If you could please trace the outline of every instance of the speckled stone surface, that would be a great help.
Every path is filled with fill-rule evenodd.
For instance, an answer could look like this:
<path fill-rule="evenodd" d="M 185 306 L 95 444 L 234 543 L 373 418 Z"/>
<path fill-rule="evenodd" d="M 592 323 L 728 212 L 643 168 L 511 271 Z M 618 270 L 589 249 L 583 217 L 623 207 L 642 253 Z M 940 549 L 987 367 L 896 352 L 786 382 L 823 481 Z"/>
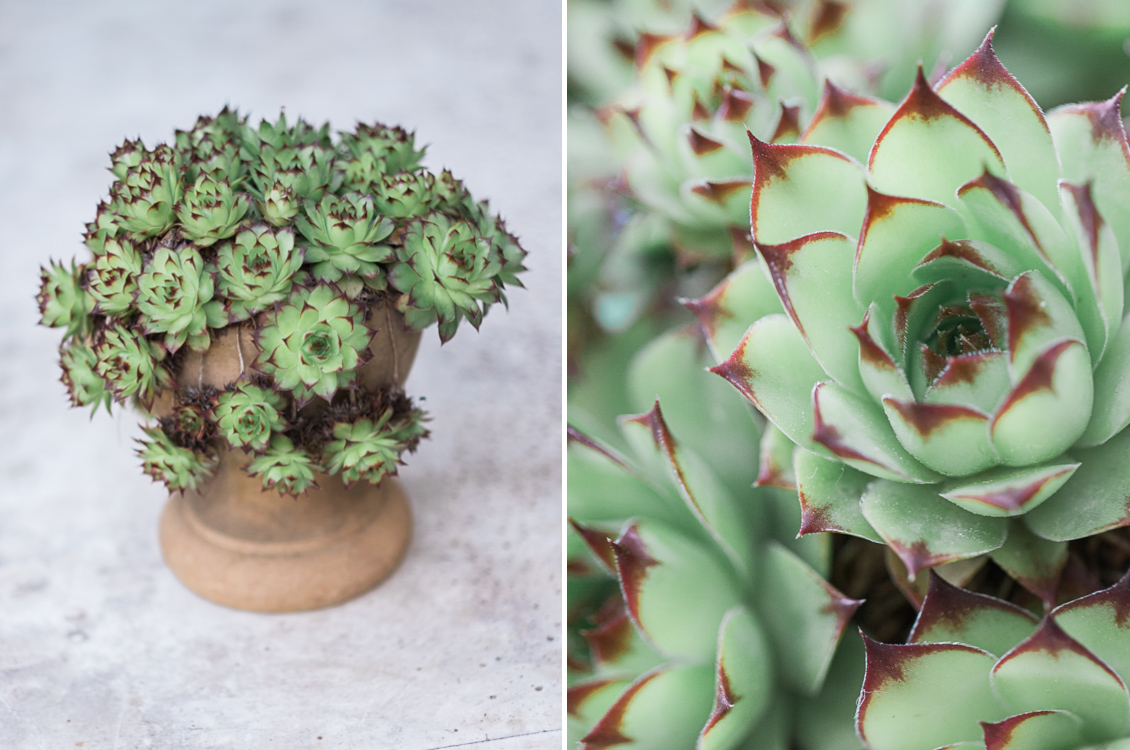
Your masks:
<path fill-rule="evenodd" d="M 538 749 L 560 747 L 560 471 L 561 143 L 560 4 L 552 0 L 367 2 L 65 2 L 0 4 L 0 329 L 0 747 L 25 749 L 444 748 Z M 34 296 L 40 263 L 83 254 L 80 235 L 109 186 L 107 153 L 127 135 L 154 144 L 228 102 L 257 117 L 295 114 L 341 127 L 376 119 L 415 127 L 433 169 L 448 167 L 503 214 L 529 250 L 527 290 L 514 289 L 509 310 L 493 309 L 478 336 L 469 327 L 443 348 L 429 330 L 407 388 L 433 413 L 432 435 L 400 474 L 413 500 L 417 535 L 402 568 L 380 589 L 340 607 L 302 614 L 262 615 L 229 610 L 200 599 L 181 586 L 162 563 L 156 530 L 166 493 L 141 474 L 132 450 L 137 418 L 128 412 L 95 416 L 68 407 L 56 364 L 58 331 L 38 328 Z"/>

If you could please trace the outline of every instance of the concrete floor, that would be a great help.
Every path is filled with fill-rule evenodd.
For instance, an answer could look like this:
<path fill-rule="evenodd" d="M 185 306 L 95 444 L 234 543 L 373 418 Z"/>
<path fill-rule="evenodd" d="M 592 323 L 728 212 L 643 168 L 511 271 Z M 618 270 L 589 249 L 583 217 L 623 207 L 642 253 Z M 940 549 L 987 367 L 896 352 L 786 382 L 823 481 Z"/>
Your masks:
<path fill-rule="evenodd" d="M 560 337 L 561 217 L 560 4 L 553 0 L 252 2 L 61 1 L 0 3 L 0 639 L 0 747 L 13 749 L 438 748 L 542 749 L 562 744 L 560 642 Z M 157 521 L 166 492 L 140 473 L 132 448 L 137 419 L 128 412 L 93 417 L 68 407 L 56 363 L 57 331 L 35 326 L 39 264 L 84 254 L 79 237 L 109 185 L 107 153 L 129 135 L 155 144 L 227 103 L 272 120 L 279 110 L 342 127 L 373 119 L 415 127 L 433 168 L 449 167 L 480 197 L 489 197 L 530 251 L 526 291 L 515 289 L 509 310 L 495 308 L 478 335 L 468 328 L 443 348 L 430 330 L 407 388 L 433 413 L 432 435 L 401 473 L 416 513 L 416 539 L 400 571 L 378 590 L 340 607 L 304 614 L 260 615 L 223 609 L 191 594 L 164 567 L 157 541 Z"/>

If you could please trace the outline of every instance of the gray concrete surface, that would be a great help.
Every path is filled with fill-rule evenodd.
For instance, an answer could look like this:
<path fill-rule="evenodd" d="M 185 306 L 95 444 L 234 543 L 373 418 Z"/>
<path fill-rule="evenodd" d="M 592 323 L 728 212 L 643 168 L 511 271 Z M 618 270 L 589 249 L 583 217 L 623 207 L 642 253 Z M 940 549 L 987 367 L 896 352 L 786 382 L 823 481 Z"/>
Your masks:
<path fill-rule="evenodd" d="M 560 5 L 553 0 L 350 1 L 40 2 L 0 2 L 0 747 L 18 749 L 363 748 L 523 750 L 560 747 L 560 223 Z M 415 127 L 433 168 L 448 167 L 502 212 L 530 252 L 526 291 L 514 290 L 509 311 L 494 309 L 477 336 L 470 328 L 441 348 L 430 330 L 408 386 L 433 413 L 432 438 L 400 474 L 413 498 L 418 532 L 405 564 L 382 588 L 344 606 L 310 613 L 268 616 L 226 610 L 191 595 L 162 565 L 156 526 L 166 493 L 141 474 L 131 448 L 137 420 L 131 412 L 95 416 L 68 407 L 56 363 L 57 331 L 37 327 L 34 299 L 39 264 L 84 253 L 80 235 L 110 183 L 107 153 L 127 135 L 156 143 L 227 102 L 257 117 L 286 112 L 348 128 L 356 120 L 398 122 Z"/>

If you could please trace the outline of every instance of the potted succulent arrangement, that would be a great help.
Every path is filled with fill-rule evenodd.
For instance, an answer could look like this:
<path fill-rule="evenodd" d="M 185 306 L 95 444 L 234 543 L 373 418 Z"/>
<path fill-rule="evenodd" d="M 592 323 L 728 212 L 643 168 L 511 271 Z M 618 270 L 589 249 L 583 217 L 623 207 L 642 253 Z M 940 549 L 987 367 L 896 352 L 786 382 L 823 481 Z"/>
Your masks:
<path fill-rule="evenodd" d="M 961 64 L 928 75 L 922 67 L 897 103 L 822 62 L 787 16 L 743 36 L 732 20 L 803 3 L 773 3 L 694 23 L 686 35 L 641 41 L 635 72 L 647 96 L 603 115 L 615 138 L 625 139 L 618 196 L 634 219 L 656 211 L 667 221 L 689 217 L 722 241 L 745 215 L 749 250 L 714 253 L 728 273 L 707 292 L 682 301 L 686 326 L 624 341 L 620 368 L 591 369 L 585 389 L 570 392 L 567 638 L 569 741 L 584 749 L 661 747 L 916 750 L 1111 750 L 1130 747 L 1130 467 L 1129 321 L 1124 300 L 1130 263 L 1130 147 L 1120 114 L 1121 96 L 1044 111 L 994 54 L 992 30 Z M 812 77 L 775 119 L 757 114 L 764 85 L 784 70 Z M 785 39 L 803 65 L 779 65 L 769 42 Z M 786 107 L 795 102 L 796 128 L 781 129 Z M 779 72 L 763 78 L 750 74 L 767 61 Z"/>
<path fill-rule="evenodd" d="M 111 154 L 114 184 L 84 235 L 91 259 L 45 267 L 38 299 L 43 324 L 65 329 L 60 354 L 63 380 L 74 406 L 132 405 L 148 418 L 139 452 L 144 471 L 168 487 L 171 497 L 162 519 L 161 538 L 167 563 L 183 582 L 208 598 L 234 607 L 270 611 L 305 609 L 341 601 L 368 589 L 388 575 L 402 557 L 412 528 L 406 497 L 393 478 L 405 455 L 427 436 L 426 415 L 403 390 L 423 329 L 436 324 L 441 341 L 450 340 L 464 320 L 476 328 L 523 271 L 524 250 L 498 217 L 447 170 L 437 175 L 424 169 L 412 134 L 399 127 L 360 125 L 335 137 L 328 127 L 280 118 L 254 126 L 228 108 L 153 148 L 128 140 Z"/>

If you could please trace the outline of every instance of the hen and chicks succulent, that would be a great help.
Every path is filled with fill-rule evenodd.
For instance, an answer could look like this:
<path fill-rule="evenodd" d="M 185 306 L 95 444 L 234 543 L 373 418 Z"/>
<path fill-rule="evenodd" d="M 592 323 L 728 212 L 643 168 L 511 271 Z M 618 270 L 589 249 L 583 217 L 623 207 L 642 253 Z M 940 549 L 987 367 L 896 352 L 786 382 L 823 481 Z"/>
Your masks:
<path fill-rule="evenodd" d="M 395 385 L 372 393 L 359 386 L 358 371 L 371 359 L 370 344 L 389 325 L 417 331 L 437 322 L 441 341 L 450 340 L 464 319 L 477 328 L 492 304 L 505 301 L 505 285 L 518 285 L 525 251 L 499 218 L 446 170 L 437 177 L 424 168 L 412 134 L 396 126 L 362 125 L 335 138 L 328 127 L 280 118 L 255 125 L 228 108 L 153 148 L 129 139 L 111 154 L 112 188 L 84 235 L 90 261 L 44 267 L 38 300 L 43 324 L 65 330 L 60 355 L 64 383 L 76 407 L 134 403 L 158 417 L 139 449 L 145 472 L 177 491 L 200 486 L 223 451 L 238 449 L 250 454 L 249 472 L 280 493 L 298 494 L 315 485 L 315 472 L 340 474 L 347 484 L 362 480 L 379 484 L 427 434 L 426 417 Z M 228 334 L 239 342 L 240 375 L 220 389 L 201 388 L 182 372 L 189 352 L 203 353 Z"/>

